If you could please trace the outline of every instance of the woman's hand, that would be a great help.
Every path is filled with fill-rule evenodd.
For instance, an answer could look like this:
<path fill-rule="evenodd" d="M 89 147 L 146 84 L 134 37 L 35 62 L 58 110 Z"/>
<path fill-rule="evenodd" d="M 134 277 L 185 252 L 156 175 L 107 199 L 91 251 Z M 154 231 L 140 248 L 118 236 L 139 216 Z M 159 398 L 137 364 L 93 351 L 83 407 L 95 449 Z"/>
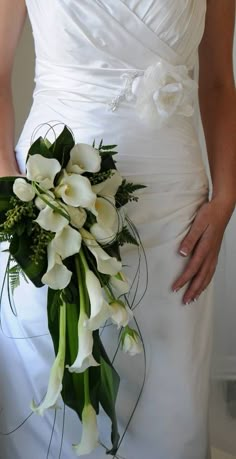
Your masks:
<path fill-rule="evenodd" d="M 207 286 L 210 282 L 212 278 L 216 268 L 219 253 L 224 232 L 235 207 L 235 202 L 232 200 L 228 202 L 223 198 L 219 197 L 215 197 L 210 201 L 206 202 L 200 207 L 188 233 L 182 241 L 178 252 L 183 256 L 190 256 L 189 261 L 184 271 L 172 286 L 172 290 L 177 290 L 185 285 L 185 283 L 191 280 L 188 287 L 183 296 L 183 303 L 188 304 L 198 298 L 201 293 Z"/>

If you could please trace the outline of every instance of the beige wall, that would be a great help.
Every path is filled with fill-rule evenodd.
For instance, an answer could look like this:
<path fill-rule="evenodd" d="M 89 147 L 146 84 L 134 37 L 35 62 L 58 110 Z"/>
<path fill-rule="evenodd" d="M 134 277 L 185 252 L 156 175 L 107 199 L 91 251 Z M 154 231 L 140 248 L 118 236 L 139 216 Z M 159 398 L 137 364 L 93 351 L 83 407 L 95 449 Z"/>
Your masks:
<path fill-rule="evenodd" d="M 29 111 L 32 101 L 32 94 L 34 86 L 34 48 L 31 27 L 29 20 L 27 18 L 23 33 L 16 54 L 13 75 L 12 81 L 15 112 L 15 122 L 16 124 L 15 135 L 16 140 L 20 133 Z"/>

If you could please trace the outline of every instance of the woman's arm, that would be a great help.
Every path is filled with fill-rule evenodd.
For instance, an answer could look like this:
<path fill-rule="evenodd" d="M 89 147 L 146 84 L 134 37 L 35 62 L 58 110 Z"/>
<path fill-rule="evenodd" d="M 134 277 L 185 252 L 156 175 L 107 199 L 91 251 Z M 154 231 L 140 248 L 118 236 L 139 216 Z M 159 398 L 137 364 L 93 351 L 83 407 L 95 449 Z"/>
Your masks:
<path fill-rule="evenodd" d="M 181 288 L 189 281 L 189 285 L 183 295 L 183 300 L 185 304 L 197 299 L 210 282 L 216 269 L 220 249 L 224 233 L 236 204 L 236 95 L 233 71 L 233 39 L 235 19 L 235 0 L 208 0 L 205 29 L 199 48 L 199 101 L 206 141 L 213 187 L 212 197 L 200 206 L 188 233 L 181 242 L 177 252 L 183 256 L 189 256 L 189 260 L 183 272 L 172 286 L 173 290 Z"/>
<path fill-rule="evenodd" d="M 221 200 L 222 204 L 229 207 L 236 204 L 236 93 L 233 69 L 233 42 L 235 19 L 235 0 L 208 0 L 207 14 L 204 34 L 199 47 L 199 102 L 207 148 L 208 157 L 213 187 L 213 192 L 212 197 Z"/>
<path fill-rule="evenodd" d="M 25 2 L 24 0 L 1 0 L 0 3 L 0 176 L 13 175 L 19 175 L 18 167 L 15 159 L 14 146 L 14 136 L 15 122 L 11 83 L 12 72 L 14 61 L 15 51 L 17 47 L 24 24 L 27 12 Z"/>

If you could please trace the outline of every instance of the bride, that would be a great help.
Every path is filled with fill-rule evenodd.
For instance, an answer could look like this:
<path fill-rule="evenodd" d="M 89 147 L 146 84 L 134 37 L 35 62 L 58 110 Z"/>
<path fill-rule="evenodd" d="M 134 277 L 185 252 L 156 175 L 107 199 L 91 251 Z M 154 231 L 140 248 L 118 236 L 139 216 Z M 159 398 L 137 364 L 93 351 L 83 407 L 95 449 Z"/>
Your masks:
<path fill-rule="evenodd" d="M 211 360 L 214 274 L 224 232 L 235 208 L 236 144 L 235 130 L 236 104 L 232 59 L 235 6 L 234 0 L 18 0 L 0 0 L 0 176 L 24 174 L 26 157 L 34 132 L 45 136 L 50 122 L 58 134 L 64 123 L 72 129 L 76 142 L 92 143 L 93 139 L 118 144 L 117 167 L 122 175 L 146 186 L 135 205 L 127 209 L 137 228 L 144 247 L 148 270 L 147 291 L 135 309 L 135 316 L 145 344 L 146 367 L 142 353 L 131 359 L 119 351 L 114 362 L 121 379 L 117 408 L 121 438 L 116 457 L 130 459 L 210 459 L 210 447 L 208 413 L 210 364 Z M 43 418 L 31 413 L 30 400 L 40 403 L 44 395 L 51 366 L 54 359 L 53 347 L 47 326 L 46 287 L 38 289 L 23 279 L 15 294 L 17 317 L 12 314 L 5 291 L 2 296 L 0 342 L 0 458 L 5 459 L 61 458 L 68 459 L 76 457 L 71 445 L 80 442 L 81 424 L 75 413 L 68 407 L 63 410 L 49 410 Z M 11 77 L 15 52 L 27 14 L 31 23 L 36 54 L 35 83 L 32 105 L 16 145 L 14 145 L 14 109 L 12 100 Z M 205 135 L 212 182 L 212 194 L 209 198 L 210 183 L 203 163 L 200 144 L 194 119 L 198 101 Z M 89 455 L 95 459 L 105 459 L 109 440 L 110 426 L 102 410 L 99 417 L 100 446 Z M 122 250 L 128 275 L 131 279 L 137 265 L 137 252 L 129 247 Z M 116 349 L 108 326 L 102 335 L 111 357 Z M 139 288 L 141 299 L 146 283 L 146 271 L 141 263 Z M 3 251 L 0 261 L 2 280 L 6 256 Z M 194 72 L 199 58 L 199 78 Z M 140 398 L 139 394 L 145 372 L 145 382 Z"/>

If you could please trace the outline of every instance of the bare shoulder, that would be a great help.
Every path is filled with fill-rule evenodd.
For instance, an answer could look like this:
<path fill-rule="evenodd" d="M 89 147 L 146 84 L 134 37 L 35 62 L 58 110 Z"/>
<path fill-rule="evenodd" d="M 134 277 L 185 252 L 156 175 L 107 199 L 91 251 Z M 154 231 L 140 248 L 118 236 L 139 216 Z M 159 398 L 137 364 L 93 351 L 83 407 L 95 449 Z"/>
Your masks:
<path fill-rule="evenodd" d="M 12 69 L 14 56 L 16 48 L 17 47 L 27 14 L 27 10 L 25 0 L 0 0 L 0 57 L 1 55 L 0 64 L 0 75 L 1 81 L 5 78 L 9 78 Z"/>
<path fill-rule="evenodd" d="M 235 24 L 235 0 L 207 0 L 207 8 L 204 33 L 199 48 L 199 87 L 224 86 L 235 86 L 233 66 L 233 44 Z"/>

